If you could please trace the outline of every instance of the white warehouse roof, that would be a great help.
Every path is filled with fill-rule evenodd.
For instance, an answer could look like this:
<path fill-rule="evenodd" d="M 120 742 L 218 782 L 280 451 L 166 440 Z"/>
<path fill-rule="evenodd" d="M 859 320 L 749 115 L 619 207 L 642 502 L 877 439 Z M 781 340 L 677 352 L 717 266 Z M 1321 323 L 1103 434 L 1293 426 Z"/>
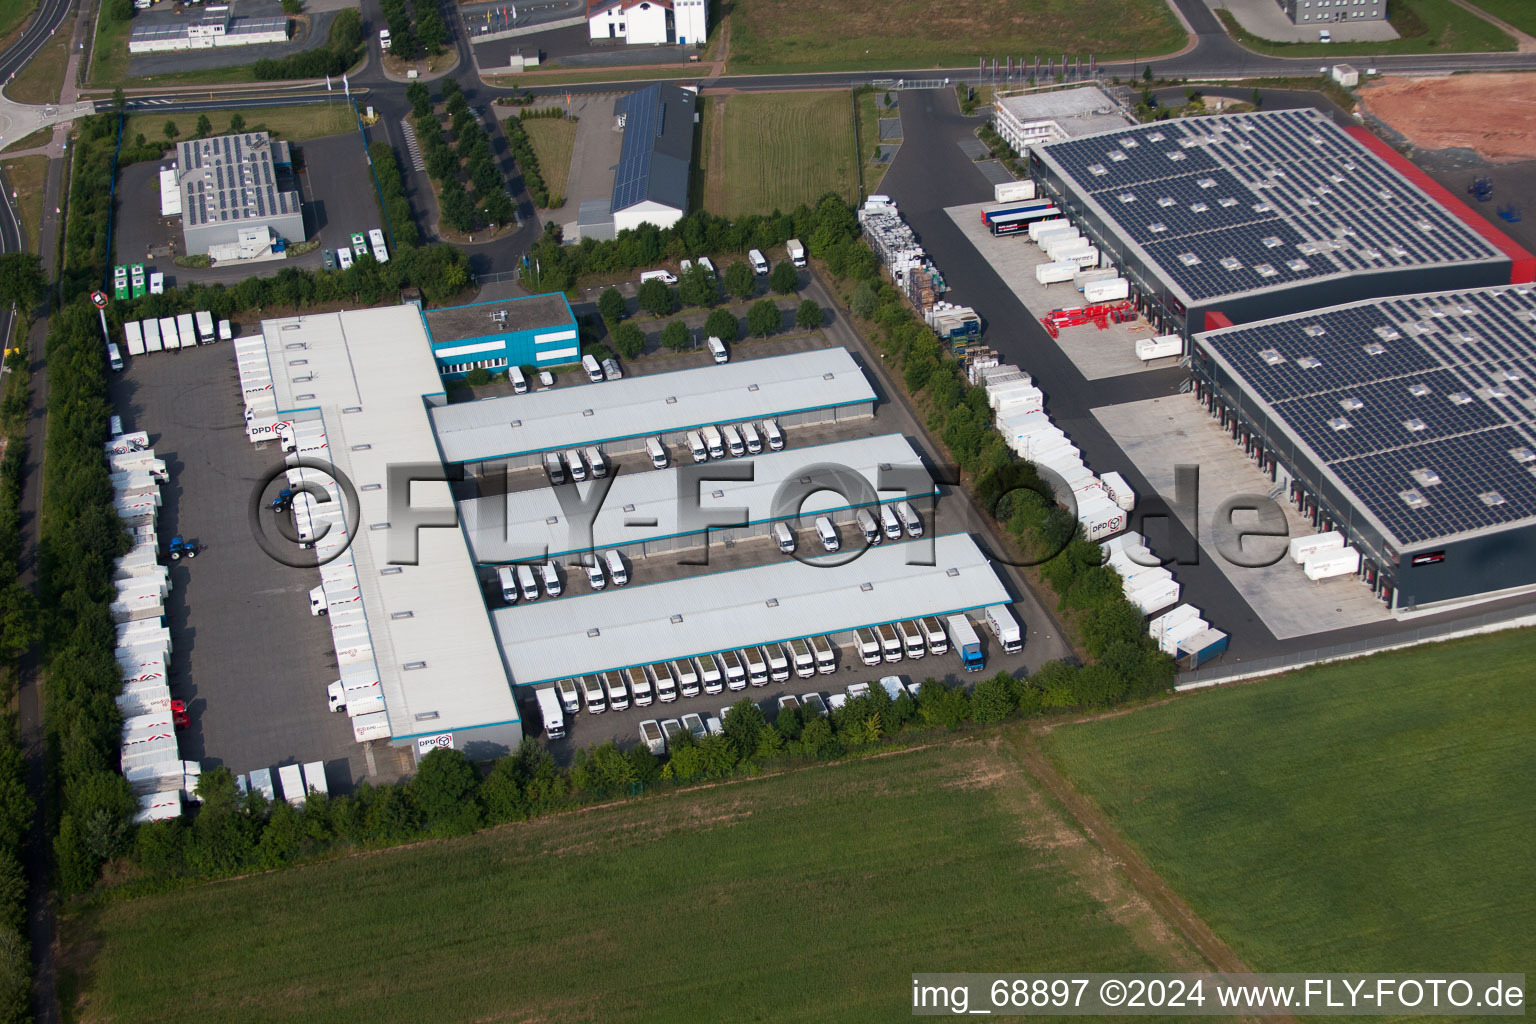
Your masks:
<path fill-rule="evenodd" d="M 420 316 L 412 305 L 264 320 L 262 328 L 278 413 L 317 409 L 323 419 L 329 459 L 357 489 L 361 522 L 346 524 L 354 539 L 348 552 L 354 559 L 393 740 L 517 722 L 519 717 L 463 534 L 457 529 L 429 528 L 418 530 L 418 565 L 389 565 L 388 465 L 438 460 L 423 395 L 440 392 L 441 383 Z M 447 483 L 417 483 L 411 488 L 414 505 L 446 507 L 453 503 Z"/>
<path fill-rule="evenodd" d="M 921 459 L 903 435 L 891 434 L 805 448 L 772 452 L 728 464 L 753 467 L 751 481 L 719 480 L 719 463 L 617 475 L 591 524 L 591 536 L 584 536 L 583 523 L 569 523 L 554 488 L 548 486 L 460 502 L 460 516 L 475 562 L 483 564 L 560 557 L 591 549 L 628 545 L 701 531 L 699 527 L 683 521 L 686 508 L 696 517 L 718 510 L 745 510 L 747 525 L 790 516 L 796 510 L 808 515 L 905 497 L 903 490 L 878 491 L 882 466 L 922 469 Z M 805 492 L 798 482 L 808 476 L 817 483 L 842 481 L 847 495 L 831 489 L 818 490 L 800 506 L 798 499 Z M 701 472 L 705 480 L 694 484 L 698 509 L 680 497 L 680 488 Z M 795 493 L 783 508 L 774 499 L 786 482 Z M 578 485 L 585 499 L 595 485 L 591 482 Z"/>
<path fill-rule="evenodd" d="M 597 385 L 583 385 L 436 407 L 430 413 L 445 463 L 459 464 L 586 445 L 808 410 L 875 401 L 875 393 L 846 348 L 831 348 L 622 379 Z"/>
<path fill-rule="evenodd" d="M 929 539 L 871 547 L 842 565 L 817 565 L 789 559 L 767 565 L 503 608 L 492 614 L 515 683 L 519 686 L 748 645 L 836 632 L 879 623 L 991 606 L 1011 600 L 988 560 L 969 534 L 948 534 Z M 907 559 L 926 561 L 931 550 L 933 565 L 907 565 Z"/>

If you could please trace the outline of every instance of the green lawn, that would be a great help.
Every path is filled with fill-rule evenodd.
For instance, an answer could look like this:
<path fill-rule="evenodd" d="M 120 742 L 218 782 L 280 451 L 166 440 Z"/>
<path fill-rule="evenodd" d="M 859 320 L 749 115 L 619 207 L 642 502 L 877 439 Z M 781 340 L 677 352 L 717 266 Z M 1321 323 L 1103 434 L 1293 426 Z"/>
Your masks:
<path fill-rule="evenodd" d="M 1115 880 L 1081 874 L 1082 837 L 1059 823 L 1003 744 L 971 741 L 541 819 L 460 840 L 431 843 L 103 905 L 62 922 L 67 1019 L 235 1024 L 460 1021 L 661 1021 L 886 1022 L 907 1018 L 914 970 L 1170 970 L 1173 956 L 1129 919 Z"/>
<path fill-rule="evenodd" d="M 49 158 L 40 154 L 7 160 L 0 164 L 4 169 L 6 182 L 17 195 L 16 204 L 19 210 L 23 234 L 27 243 L 27 251 L 34 253 L 39 251 L 39 231 Z"/>
<path fill-rule="evenodd" d="M 1386 42 L 1280 43 L 1261 39 L 1243 30 L 1229 12 L 1222 10 L 1216 12 L 1229 34 L 1246 48 L 1263 53 L 1291 57 L 1309 56 L 1339 58 L 1356 55 L 1428 54 L 1514 50 L 1517 46 L 1514 39 L 1482 18 L 1449 0 L 1393 0 L 1389 5 L 1389 16 L 1402 38 Z"/>
<path fill-rule="evenodd" d="M 745 214 L 791 210 L 801 203 L 812 204 L 829 190 L 852 200 L 857 197 L 851 96 L 847 90 L 740 94 L 716 100 L 724 104 L 722 163 L 717 175 L 723 185 L 711 199 L 711 211 L 732 218 Z"/>
<path fill-rule="evenodd" d="M 27 19 L 37 7 L 37 0 L 0 0 L 0 40 L 4 40 L 14 32 L 21 28 Z"/>
<path fill-rule="evenodd" d="M 521 120 L 538 160 L 539 167 L 551 197 L 565 197 L 577 126 L 575 122 L 566 119 L 548 118 L 530 118 Z"/>
<path fill-rule="evenodd" d="M 851 4 L 837 0 L 734 0 L 730 16 L 730 72 L 755 72 L 976 66 L 978 58 L 1063 54 L 1104 59 L 1157 56 L 1183 48 L 1188 37 L 1163 0 L 903 0 L 882 4 Z"/>
<path fill-rule="evenodd" d="M 238 114 L 244 118 L 246 131 L 262 128 L 287 141 L 295 141 L 356 131 L 357 121 L 351 107 L 340 103 L 261 108 L 235 108 L 202 112 L 167 114 L 137 114 L 129 117 L 125 130 L 125 139 L 131 143 L 136 134 L 143 133 L 147 140 L 171 144 L 164 131 L 167 121 L 175 121 L 178 131 L 175 142 L 193 137 L 199 117 L 205 113 L 212 125 L 213 135 L 227 132 L 233 115 Z"/>
<path fill-rule="evenodd" d="M 620 68 L 593 71 L 539 72 L 504 74 L 486 73 L 480 76 L 485 82 L 498 88 L 535 87 L 554 85 L 599 83 L 613 81 L 668 81 L 685 78 L 702 77 L 708 69 L 701 66 L 691 66 L 666 69 L 632 69 Z"/>
<path fill-rule="evenodd" d="M 96 21 L 96 29 L 91 48 L 89 73 L 86 80 L 89 85 L 108 88 L 112 88 L 127 78 L 128 58 L 127 45 L 132 26 L 131 22 L 118 22 L 111 18 L 109 10 L 103 9 Z"/>
<path fill-rule="evenodd" d="M 1473 4 L 1494 16 L 1529 34 L 1536 35 L 1536 5 L 1529 0 L 1472 0 Z"/>
<path fill-rule="evenodd" d="M 1310 669 L 1251 685 L 1187 695 L 1160 706 L 1053 731 L 1045 740 L 1048 754 L 1100 806 L 1164 877 L 1236 952 L 1258 971 L 1406 971 L 1443 969 L 1525 971 L 1536 957 L 1536 799 L 1536 687 L 1532 687 L 1536 633 L 1524 629 Z"/>
<path fill-rule="evenodd" d="M 74 18 L 69 18 L 59 27 L 33 59 L 16 74 L 15 78 L 6 84 L 4 90 L 5 97 L 17 102 L 34 104 L 57 103 L 60 98 L 67 66 L 68 48 L 74 29 Z"/>

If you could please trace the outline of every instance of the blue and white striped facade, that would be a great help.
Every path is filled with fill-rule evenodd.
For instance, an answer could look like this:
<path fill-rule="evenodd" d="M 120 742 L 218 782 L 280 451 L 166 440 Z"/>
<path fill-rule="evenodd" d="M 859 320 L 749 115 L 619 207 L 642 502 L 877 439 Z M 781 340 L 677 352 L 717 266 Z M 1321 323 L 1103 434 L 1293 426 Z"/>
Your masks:
<path fill-rule="evenodd" d="M 440 375 L 449 379 L 460 378 L 478 367 L 493 373 L 506 371 L 510 366 L 530 366 L 539 369 L 574 363 L 580 360 L 579 334 L 574 316 L 562 295 L 543 295 L 507 300 L 498 300 L 442 310 L 421 311 Z M 486 334 L 465 337 L 463 331 L 452 332 L 457 336 L 441 339 L 433 332 L 434 320 L 442 331 L 444 313 L 472 321 L 481 310 L 485 315 Z M 518 316 L 521 307 L 532 310 L 536 305 L 549 316 Z M 497 317 L 502 311 L 511 311 L 511 316 L 501 316 L 499 330 Z"/>

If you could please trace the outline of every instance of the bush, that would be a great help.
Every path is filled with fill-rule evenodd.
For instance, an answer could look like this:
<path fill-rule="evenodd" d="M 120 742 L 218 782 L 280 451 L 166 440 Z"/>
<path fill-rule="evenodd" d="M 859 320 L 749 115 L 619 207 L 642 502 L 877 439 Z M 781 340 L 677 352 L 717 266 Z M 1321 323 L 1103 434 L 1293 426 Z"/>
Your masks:
<path fill-rule="evenodd" d="M 664 347 L 674 351 L 680 351 L 689 347 L 692 341 L 692 335 L 685 323 L 680 320 L 673 320 L 661 331 L 660 342 Z"/>
<path fill-rule="evenodd" d="M 779 330 L 782 325 L 782 315 L 772 300 L 764 299 L 752 305 L 747 313 L 748 333 L 762 337 Z"/>
<path fill-rule="evenodd" d="M 796 325 L 800 328 L 806 330 L 816 330 L 822 326 L 824 317 L 823 310 L 814 300 L 806 299 L 799 304 L 796 313 Z"/>
<path fill-rule="evenodd" d="M 665 316 L 672 311 L 674 304 L 674 295 L 671 289 L 661 280 L 653 278 L 642 283 L 638 289 L 637 300 L 639 308 L 657 317 Z"/>
<path fill-rule="evenodd" d="M 470 386 L 484 386 L 489 384 L 491 380 L 491 375 L 488 369 L 481 367 L 477 367 L 467 372 L 463 378 L 465 383 Z"/>
<path fill-rule="evenodd" d="M 794 264 L 787 259 L 781 261 L 774 267 L 769 276 L 769 284 L 773 291 L 779 294 L 788 294 L 796 290 L 798 282 L 798 275 Z"/>
<path fill-rule="evenodd" d="M 256 80 L 267 81 L 300 78 L 316 78 L 341 75 L 360 59 L 363 36 L 359 11 L 355 7 L 338 11 L 331 23 L 325 46 L 303 51 L 281 59 L 263 58 L 255 62 L 253 73 Z"/>
<path fill-rule="evenodd" d="M 704 332 L 706 337 L 717 337 L 727 344 L 735 343 L 739 336 L 739 321 L 736 315 L 725 309 L 715 309 L 710 312 L 704 324 Z"/>
<path fill-rule="evenodd" d="M 525 186 L 536 206 L 548 209 L 551 205 L 551 196 L 541 172 L 538 159 L 519 117 L 506 119 L 504 129 L 512 152 L 522 173 Z M 456 86 L 453 95 L 463 98 Z M 450 95 L 446 85 L 444 91 L 445 98 Z"/>
<path fill-rule="evenodd" d="M 600 317 L 609 324 L 615 324 L 624 319 L 627 310 L 625 301 L 621 293 L 615 288 L 610 287 L 604 290 L 599 297 L 598 310 Z"/>
<path fill-rule="evenodd" d="M 645 346 L 645 335 L 634 323 L 626 321 L 618 325 L 613 334 L 613 343 L 619 354 L 626 359 L 635 359 L 643 353 Z"/>
<path fill-rule="evenodd" d="M 737 261 L 727 267 L 724 274 L 724 286 L 729 293 L 743 299 L 749 298 L 756 292 L 756 285 L 755 274 L 745 262 Z"/>

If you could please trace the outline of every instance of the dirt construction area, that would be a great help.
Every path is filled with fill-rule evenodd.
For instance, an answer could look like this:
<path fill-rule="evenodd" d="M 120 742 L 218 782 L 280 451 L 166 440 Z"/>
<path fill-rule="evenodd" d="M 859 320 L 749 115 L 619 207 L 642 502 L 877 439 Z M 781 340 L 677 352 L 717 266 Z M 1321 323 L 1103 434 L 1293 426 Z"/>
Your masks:
<path fill-rule="evenodd" d="M 1491 161 L 1516 161 L 1536 158 L 1536 77 L 1522 73 L 1428 78 L 1391 78 L 1360 88 L 1358 95 L 1365 108 L 1423 150 L 1466 148 Z"/>

